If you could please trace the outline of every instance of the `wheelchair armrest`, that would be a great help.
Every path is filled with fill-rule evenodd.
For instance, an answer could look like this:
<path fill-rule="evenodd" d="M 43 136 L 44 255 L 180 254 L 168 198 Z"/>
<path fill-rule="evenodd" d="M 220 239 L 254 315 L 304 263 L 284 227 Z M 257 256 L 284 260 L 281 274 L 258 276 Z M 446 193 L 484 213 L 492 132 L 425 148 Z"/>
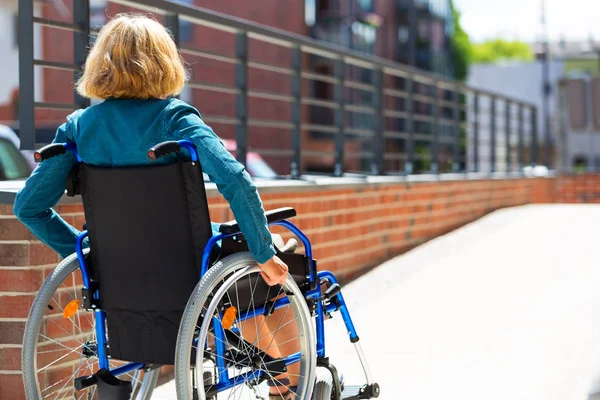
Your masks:
<path fill-rule="evenodd" d="M 271 224 L 275 222 L 291 218 L 296 216 L 297 214 L 294 208 L 289 207 L 285 207 L 265 212 L 268 224 Z M 220 230 L 221 233 L 230 234 L 240 232 L 240 229 L 236 220 L 232 220 L 221 225 Z"/>

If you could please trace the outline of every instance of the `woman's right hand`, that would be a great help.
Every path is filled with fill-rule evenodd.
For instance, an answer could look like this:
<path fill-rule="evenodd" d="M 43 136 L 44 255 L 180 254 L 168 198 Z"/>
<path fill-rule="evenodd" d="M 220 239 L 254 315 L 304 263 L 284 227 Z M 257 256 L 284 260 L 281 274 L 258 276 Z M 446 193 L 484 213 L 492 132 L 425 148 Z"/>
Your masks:
<path fill-rule="evenodd" d="M 261 269 L 261 275 L 265 281 L 269 286 L 273 286 L 279 284 L 284 284 L 287 278 L 288 272 L 289 270 L 287 265 L 277 256 L 274 256 L 264 264 L 258 264 Z"/>

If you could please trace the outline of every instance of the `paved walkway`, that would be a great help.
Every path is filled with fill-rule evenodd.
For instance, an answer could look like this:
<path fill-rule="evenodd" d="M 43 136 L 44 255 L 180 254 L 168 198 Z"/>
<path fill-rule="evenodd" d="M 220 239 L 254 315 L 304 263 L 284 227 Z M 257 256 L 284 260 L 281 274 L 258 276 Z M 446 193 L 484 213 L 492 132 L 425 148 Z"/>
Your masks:
<path fill-rule="evenodd" d="M 500 211 L 394 259 L 345 287 L 344 291 L 374 376 L 382 388 L 382 399 L 433 400 L 494 400 L 586 400 L 600 374 L 600 206 L 575 205 L 522 206 Z M 344 373 L 348 383 L 361 383 L 361 373 L 350 344 L 341 340 L 345 333 L 339 317 L 328 322 L 328 351 L 332 360 Z M 168 384 L 157 389 L 155 399 L 175 399 L 174 385 Z"/>

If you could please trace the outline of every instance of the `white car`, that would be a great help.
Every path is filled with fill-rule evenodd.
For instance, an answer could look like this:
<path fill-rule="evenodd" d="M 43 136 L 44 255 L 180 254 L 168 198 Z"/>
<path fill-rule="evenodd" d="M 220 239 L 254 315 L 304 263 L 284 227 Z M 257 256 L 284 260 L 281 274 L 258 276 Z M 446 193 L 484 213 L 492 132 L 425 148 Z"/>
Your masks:
<path fill-rule="evenodd" d="M 20 140 L 14 132 L 8 126 L 0 125 L 0 181 L 26 179 L 31 173 L 34 167 L 33 152 L 23 152 L 19 151 L 20 145 Z M 27 161 L 29 157 L 31 160 Z"/>

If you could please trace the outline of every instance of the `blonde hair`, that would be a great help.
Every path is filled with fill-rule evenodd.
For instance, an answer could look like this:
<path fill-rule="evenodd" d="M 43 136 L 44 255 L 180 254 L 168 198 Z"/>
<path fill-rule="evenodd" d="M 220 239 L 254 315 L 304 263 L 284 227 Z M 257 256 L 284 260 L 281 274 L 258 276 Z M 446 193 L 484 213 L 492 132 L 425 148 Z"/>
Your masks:
<path fill-rule="evenodd" d="M 186 73 L 181 56 L 170 34 L 159 22 L 142 15 L 119 14 L 102 28 L 87 58 L 83 74 L 77 84 L 77 90 L 83 97 L 103 99 L 114 98 L 144 99 L 155 98 L 164 98 L 181 93 L 186 80 Z"/>

